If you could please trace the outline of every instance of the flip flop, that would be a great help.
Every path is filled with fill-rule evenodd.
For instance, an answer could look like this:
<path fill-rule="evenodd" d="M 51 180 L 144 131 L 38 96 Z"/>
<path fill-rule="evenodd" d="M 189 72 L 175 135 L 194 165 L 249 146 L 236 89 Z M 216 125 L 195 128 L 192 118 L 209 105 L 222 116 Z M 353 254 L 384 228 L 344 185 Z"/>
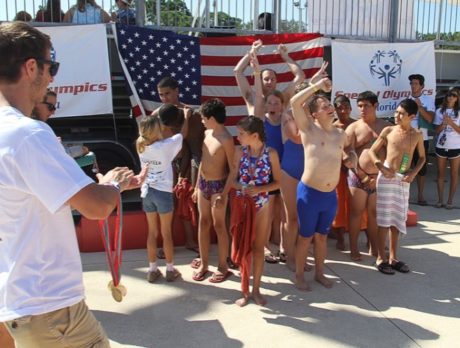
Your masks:
<path fill-rule="evenodd" d="M 220 283 L 224 281 L 233 274 L 232 272 L 227 270 L 227 271 L 225 274 L 220 272 L 221 271 L 214 272 L 209 280 L 209 282 L 214 283 Z"/>
<path fill-rule="evenodd" d="M 402 273 L 406 273 L 410 272 L 410 270 L 407 264 L 401 261 L 398 261 L 390 265 L 392 269 Z"/>
<path fill-rule="evenodd" d="M 193 273 L 192 279 L 195 281 L 203 281 L 206 277 L 209 272 L 208 270 L 204 270 L 202 271 L 198 271 Z"/>
<path fill-rule="evenodd" d="M 278 253 L 277 257 L 279 262 L 282 263 L 286 263 L 287 259 L 286 253 L 284 252 L 278 252 Z"/>
<path fill-rule="evenodd" d="M 198 269 L 201 265 L 201 260 L 200 258 L 196 258 L 191 262 L 190 266 L 195 269 Z"/>
<path fill-rule="evenodd" d="M 391 265 L 387 262 L 381 262 L 381 263 L 377 265 L 377 264 L 375 265 L 376 267 L 381 273 L 389 275 L 394 275 L 395 273 L 395 272 Z"/>
<path fill-rule="evenodd" d="M 265 262 L 272 264 L 275 264 L 279 262 L 279 261 L 276 256 L 272 253 L 271 252 L 267 252 L 264 256 Z"/>

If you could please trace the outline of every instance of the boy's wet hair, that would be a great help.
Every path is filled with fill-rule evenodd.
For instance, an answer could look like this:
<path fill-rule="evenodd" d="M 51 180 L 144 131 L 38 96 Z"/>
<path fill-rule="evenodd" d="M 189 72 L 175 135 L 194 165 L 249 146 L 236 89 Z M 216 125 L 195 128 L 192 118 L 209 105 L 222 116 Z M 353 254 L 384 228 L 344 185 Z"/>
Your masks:
<path fill-rule="evenodd" d="M 373 105 L 377 104 L 378 102 L 378 98 L 376 94 L 374 92 L 370 91 L 364 91 L 359 94 L 357 98 L 357 103 L 359 103 L 361 101 L 368 101 Z"/>
<path fill-rule="evenodd" d="M 176 129 L 179 129 L 182 125 L 184 121 L 184 116 L 183 111 L 176 106 L 172 104 L 163 104 L 160 108 L 158 114 L 160 121 L 162 125 Z"/>
<path fill-rule="evenodd" d="M 410 74 L 408 78 L 411 83 L 413 79 L 414 80 L 418 80 L 421 86 L 424 86 L 425 84 L 425 79 L 423 75 L 419 74 Z"/>
<path fill-rule="evenodd" d="M 418 106 L 416 102 L 413 100 L 408 98 L 401 101 L 398 106 L 402 107 L 409 115 L 416 115 L 418 111 Z"/>
<path fill-rule="evenodd" d="M 318 93 L 320 94 L 315 94 L 308 99 L 306 103 L 307 106 L 310 113 L 311 114 L 318 111 L 319 107 L 318 102 L 320 100 L 324 100 L 328 102 L 329 102 L 329 100 L 325 94 Z"/>
<path fill-rule="evenodd" d="M 347 96 L 343 95 L 339 95 L 334 99 L 333 103 L 334 107 L 338 107 L 340 105 L 338 104 L 348 103 L 351 107 L 351 102 L 349 98 Z"/>
<path fill-rule="evenodd" d="M 225 104 L 218 98 L 212 98 L 203 103 L 200 108 L 200 112 L 202 116 L 208 119 L 212 117 L 220 124 L 224 124 L 226 117 L 226 111 Z"/>
<path fill-rule="evenodd" d="M 248 133 L 251 134 L 257 133 L 259 135 L 259 139 L 263 142 L 266 140 L 264 124 L 262 120 L 259 118 L 251 115 L 249 116 L 244 118 L 239 121 L 238 120 L 237 127 L 238 127 L 242 129 Z"/>
<path fill-rule="evenodd" d="M 178 89 L 179 87 L 179 85 L 177 81 L 171 77 L 165 77 L 161 79 L 157 85 L 157 88 L 165 88 Z"/>

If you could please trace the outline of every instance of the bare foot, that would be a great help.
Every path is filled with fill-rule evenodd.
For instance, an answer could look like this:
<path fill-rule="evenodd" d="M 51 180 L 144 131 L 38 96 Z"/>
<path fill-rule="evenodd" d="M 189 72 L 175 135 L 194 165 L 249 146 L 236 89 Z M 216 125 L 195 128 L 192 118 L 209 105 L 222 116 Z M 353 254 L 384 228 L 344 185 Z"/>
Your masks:
<path fill-rule="evenodd" d="M 235 304 L 239 306 L 239 307 L 243 307 L 247 305 L 249 301 L 250 297 L 249 294 L 243 294 L 243 297 L 235 301 Z"/>
<path fill-rule="evenodd" d="M 360 253 L 358 251 L 356 254 L 352 253 L 350 255 L 351 260 L 357 262 L 362 261 L 362 257 Z"/>
<path fill-rule="evenodd" d="M 333 282 L 328 279 L 323 275 L 316 275 L 315 278 L 316 281 L 322 285 L 327 288 L 332 288 L 333 284 Z"/>
<path fill-rule="evenodd" d="M 295 287 L 300 290 L 303 291 L 311 291 L 311 290 L 307 282 L 306 282 L 304 277 L 303 276 L 301 277 L 296 277 L 295 282 Z"/>
<path fill-rule="evenodd" d="M 260 306 L 264 306 L 267 302 L 267 300 L 259 293 L 261 292 L 254 292 L 253 290 L 252 296 L 256 304 Z"/>
<path fill-rule="evenodd" d="M 345 249 L 345 244 L 343 238 L 341 239 L 339 238 L 336 243 L 336 249 L 342 251 L 346 250 Z"/>

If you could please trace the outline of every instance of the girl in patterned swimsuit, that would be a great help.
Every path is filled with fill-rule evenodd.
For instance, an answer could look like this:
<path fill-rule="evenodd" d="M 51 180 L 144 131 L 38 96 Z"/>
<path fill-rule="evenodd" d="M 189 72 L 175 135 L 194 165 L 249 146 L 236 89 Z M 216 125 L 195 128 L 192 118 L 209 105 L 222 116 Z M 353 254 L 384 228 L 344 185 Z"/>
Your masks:
<path fill-rule="evenodd" d="M 266 147 L 265 142 L 264 122 L 255 116 L 250 116 L 239 121 L 237 125 L 238 131 L 238 140 L 242 146 L 235 150 L 234 165 L 230 174 L 238 195 L 246 194 L 252 197 L 257 211 L 255 219 L 255 238 L 252 245 L 253 267 L 253 283 L 252 296 L 257 305 L 265 305 L 266 301 L 264 297 L 260 294 L 260 286 L 264 263 L 264 246 L 267 242 L 269 229 L 268 226 L 269 217 L 268 202 L 268 192 L 279 188 L 281 174 L 278 155 L 276 150 Z M 243 297 L 235 302 L 241 307 L 247 304 L 250 297 L 250 293 L 243 293 Z M 273 179 L 270 183 L 270 174 L 272 174 Z"/>

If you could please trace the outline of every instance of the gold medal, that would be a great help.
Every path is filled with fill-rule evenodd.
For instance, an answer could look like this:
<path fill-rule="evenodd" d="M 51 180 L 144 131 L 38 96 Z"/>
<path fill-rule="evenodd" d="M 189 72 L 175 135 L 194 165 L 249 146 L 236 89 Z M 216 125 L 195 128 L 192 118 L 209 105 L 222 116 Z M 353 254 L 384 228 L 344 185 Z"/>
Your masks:
<path fill-rule="evenodd" d="M 115 301 L 120 302 L 124 299 L 122 298 L 125 297 L 127 293 L 127 288 L 120 283 L 119 282 L 118 286 L 114 286 L 113 280 L 108 283 L 108 288 L 111 292 L 112 296 L 113 297 Z"/>

